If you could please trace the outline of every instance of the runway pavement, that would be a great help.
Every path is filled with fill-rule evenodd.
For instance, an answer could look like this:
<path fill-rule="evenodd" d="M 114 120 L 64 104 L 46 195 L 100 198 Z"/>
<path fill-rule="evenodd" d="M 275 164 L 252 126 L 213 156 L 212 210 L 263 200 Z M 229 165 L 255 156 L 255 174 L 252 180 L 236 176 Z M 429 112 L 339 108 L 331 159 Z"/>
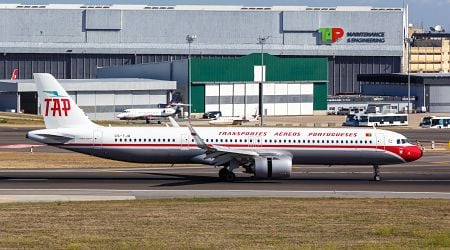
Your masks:
<path fill-rule="evenodd" d="M 43 196 L 50 200 L 128 199 L 143 198 L 180 197 L 352 197 L 356 198 L 369 197 L 426 198 L 443 198 L 450 199 L 450 155 L 441 153 L 427 154 L 419 161 L 407 164 L 390 166 L 383 166 L 382 171 L 383 180 L 379 182 L 372 181 L 372 168 L 367 166 L 294 166 L 292 178 L 280 180 L 266 180 L 250 178 L 248 174 L 238 173 L 237 181 L 233 183 L 220 182 L 217 176 L 218 169 L 207 166 L 183 167 L 184 166 L 168 167 L 97 169 L 70 169 L 0 170 L 0 202 L 17 201 L 25 197 L 32 201 L 31 195 L 38 195 L 34 199 L 41 200 Z"/>
<path fill-rule="evenodd" d="M 237 181 L 233 183 L 220 182 L 217 176 L 218 168 L 207 166 L 182 166 L 168 167 L 164 165 L 157 167 L 142 168 L 86 169 L 6 169 L 0 170 L 0 202 L 29 201 L 82 200 L 101 200 L 179 197 L 347 197 L 360 198 L 364 197 L 393 198 L 439 198 L 450 199 L 450 151 L 427 152 L 422 159 L 413 163 L 381 167 L 382 182 L 372 181 L 372 168 L 368 166 L 295 166 L 291 178 L 282 180 L 263 180 L 250 178 L 247 174 L 237 172 Z M 14 129 L 0 128 L 0 144 L 11 143 L 32 143 L 23 137 L 28 128 Z M 447 141 L 449 132 L 444 130 L 433 130 L 433 132 L 421 132 L 425 130 L 407 130 L 411 139 L 419 138 L 423 141 L 433 138 L 440 138 Z M 43 147 L 38 149 L 53 152 L 60 150 L 50 147 Z"/>

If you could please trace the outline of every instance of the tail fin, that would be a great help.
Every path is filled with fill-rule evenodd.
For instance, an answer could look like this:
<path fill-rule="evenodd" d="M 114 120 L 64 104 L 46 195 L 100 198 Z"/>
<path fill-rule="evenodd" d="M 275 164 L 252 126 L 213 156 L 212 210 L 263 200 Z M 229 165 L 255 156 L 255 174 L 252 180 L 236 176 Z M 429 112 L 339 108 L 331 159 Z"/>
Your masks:
<path fill-rule="evenodd" d="M 60 84 L 51 74 L 43 73 L 35 73 L 34 77 L 37 88 L 41 114 L 43 115 L 46 128 L 50 129 L 59 128 L 68 128 L 91 127 L 98 126 L 89 120 L 87 116 L 84 113 L 70 97 Z"/>
<path fill-rule="evenodd" d="M 16 69 L 18 68 L 14 69 L 12 75 L 11 76 L 11 80 L 16 80 L 18 77 L 18 69 Z"/>

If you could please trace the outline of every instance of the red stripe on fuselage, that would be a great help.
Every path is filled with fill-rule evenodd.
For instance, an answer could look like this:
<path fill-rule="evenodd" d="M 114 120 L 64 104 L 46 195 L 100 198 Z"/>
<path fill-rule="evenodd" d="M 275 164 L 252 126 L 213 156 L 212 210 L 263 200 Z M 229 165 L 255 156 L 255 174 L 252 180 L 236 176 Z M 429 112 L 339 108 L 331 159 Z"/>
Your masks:
<path fill-rule="evenodd" d="M 334 149 L 338 150 L 343 149 L 366 149 L 385 150 L 394 154 L 400 157 L 406 161 L 412 161 L 416 160 L 422 156 L 421 151 L 419 147 L 413 145 L 405 146 L 392 146 L 362 145 L 361 146 L 357 145 L 297 145 L 275 144 L 216 144 L 220 146 L 232 148 L 247 149 L 273 148 L 282 149 L 284 148 L 288 150 L 299 149 Z M 186 147 L 194 148 L 198 148 L 196 144 L 182 144 L 182 145 L 178 143 L 174 144 L 141 144 L 143 143 L 130 144 L 116 143 L 118 144 L 110 143 L 105 144 L 64 144 L 60 146 L 77 147 L 119 147 L 138 147 L 159 148 L 163 147 L 168 148 L 181 148 L 179 147 L 188 148 Z"/>

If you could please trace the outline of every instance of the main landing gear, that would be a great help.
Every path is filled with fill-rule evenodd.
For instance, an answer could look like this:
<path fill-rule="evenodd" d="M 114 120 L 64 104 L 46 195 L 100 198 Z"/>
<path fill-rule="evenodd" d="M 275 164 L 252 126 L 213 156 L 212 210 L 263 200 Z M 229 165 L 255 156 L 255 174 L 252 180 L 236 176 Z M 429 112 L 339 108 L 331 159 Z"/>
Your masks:
<path fill-rule="evenodd" d="M 236 180 L 236 176 L 233 172 L 233 170 L 239 168 L 240 166 L 239 160 L 233 159 L 229 162 L 229 165 L 222 168 L 219 172 L 219 176 L 222 181 L 230 182 L 234 182 Z"/>
<path fill-rule="evenodd" d="M 228 170 L 228 168 L 224 167 L 219 172 L 219 176 L 222 181 L 230 182 L 234 182 L 236 178 L 235 173 L 234 175 L 233 171 Z"/>
<path fill-rule="evenodd" d="M 373 165 L 374 175 L 374 181 L 379 181 L 381 180 L 380 171 L 380 166 L 378 165 Z"/>

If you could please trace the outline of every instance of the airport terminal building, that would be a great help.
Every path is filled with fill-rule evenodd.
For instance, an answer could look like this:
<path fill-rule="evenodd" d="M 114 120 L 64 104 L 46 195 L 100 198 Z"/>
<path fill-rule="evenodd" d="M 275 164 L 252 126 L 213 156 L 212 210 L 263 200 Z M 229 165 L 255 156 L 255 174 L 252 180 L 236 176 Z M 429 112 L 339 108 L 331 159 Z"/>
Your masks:
<path fill-rule="evenodd" d="M 357 74 L 397 73 L 401 71 L 401 63 L 405 22 L 404 9 L 396 8 L 349 7 L 345 6 L 331 7 L 283 6 L 261 7 L 231 6 L 185 6 L 111 5 L 56 4 L 40 5 L 0 4 L 1 31 L 0 42 L 0 78 L 9 79 L 14 68 L 19 68 L 19 79 L 32 79 L 32 73 L 41 72 L 52 73 L 57 79 L 90 79 L 97 78 L 97 68 L 105 67 L 179 61 L 191 55 L 193 59 L 237 59 L 251 54 L 264 52 L 280 58 L 293 59 L 315 59 L 326 60 L 321 66 L 326 75 L 326 94 L 330 95 L 360 92 L 360 86 L 357 78 Z M 187 44 L 186 35 L 195 35 L 196 39 Z M 177 86 L 197 84 L 192 82 L 178 82 Z M 263 46 L 258 42 L 258 38 L 266 38 Z M 192 98 L 197 93 L 191 93 Z"/>

